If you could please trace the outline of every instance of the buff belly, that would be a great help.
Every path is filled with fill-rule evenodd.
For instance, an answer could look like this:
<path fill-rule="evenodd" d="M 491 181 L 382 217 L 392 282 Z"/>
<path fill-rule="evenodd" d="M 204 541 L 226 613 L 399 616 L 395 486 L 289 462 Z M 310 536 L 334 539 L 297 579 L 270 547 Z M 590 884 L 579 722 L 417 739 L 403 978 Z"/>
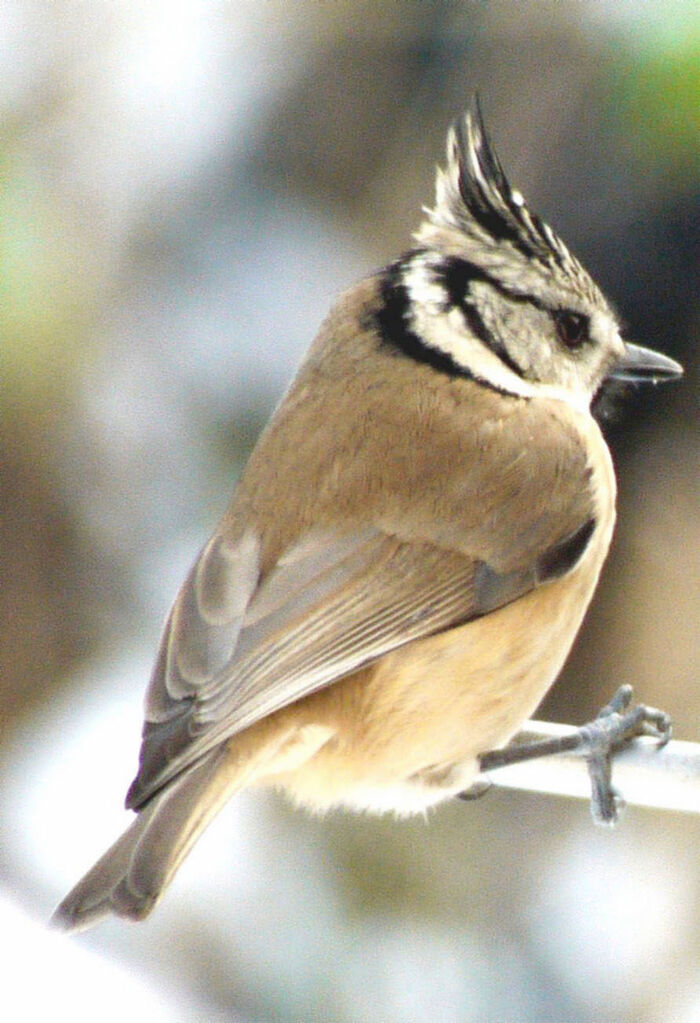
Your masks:
<path fill-rule="evenodd" d="M 591 545 L 579 566 L 565 578 L 545 584 L 519 600 L 472 622 L 397 650 L 371 666 L 304 700 L 303 726 L 315 751 L 294 769 L 276 771 L 263 780 L 285 789 L 295 801 L 319 812 L 338 805 L 371 812 L 420 813 L 436 803 L 470 787 L 478 774 L 477 755 L 507 743 L 534 711 L 563 666 L 593 592 L 610 536 Z M 297 733 L 296 749 L 303 748 L 303 737 Z M 284 728 L 285 710 L 278 715 Z M 300 707 L 293 710 L 298 725 Z"/>

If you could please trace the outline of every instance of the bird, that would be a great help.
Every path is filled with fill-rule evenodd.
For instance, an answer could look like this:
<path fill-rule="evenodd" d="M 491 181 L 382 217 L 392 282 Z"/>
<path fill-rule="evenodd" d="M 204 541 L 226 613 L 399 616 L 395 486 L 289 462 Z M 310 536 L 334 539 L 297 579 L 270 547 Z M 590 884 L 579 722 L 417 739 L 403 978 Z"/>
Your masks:
<path fill-rule="evenodd" d="M 65 930 L 81 930 L 110 913 L 137 921 L 150 913 L 203 829 L 234 794 L 247 787 L 274 787 L 314 813 L 335 808 L 409 816 L 478 787 L 490 751 L 504 750 L 556 680 L 579 629 L 610 546 L 615 520 L 616 482 L 611 455 L 590 406 L 610 384 L 675 379 L 683 369 L 671 358 L 623 340 L 616 315 L 590 274 L 506 178 L 476 99 L 448 132 L 445 168 L 437 171 L 436 194 L 406 252 L 341 295 L 329 313 L 244 468 L 224 517 L 195 560 L 169 613 L 148 688 L 138 771 L 125 800 L 136 819 L 59 905 L 52 922 Z"/>

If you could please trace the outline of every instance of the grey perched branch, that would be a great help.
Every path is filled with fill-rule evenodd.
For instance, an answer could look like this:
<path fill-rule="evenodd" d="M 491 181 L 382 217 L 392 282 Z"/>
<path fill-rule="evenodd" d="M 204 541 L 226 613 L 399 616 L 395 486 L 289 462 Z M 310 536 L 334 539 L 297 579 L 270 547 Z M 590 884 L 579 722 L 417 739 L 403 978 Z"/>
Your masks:
<path fill-rule="evenodd" d="M 643 806 L 700 814 L 700 743 L 672 740 L 660 749 L 656 739 L 641 736 L 616 753 L 613 760 L 613 778 L 615 787 L 628 805 Z M 489 774 L 489 780 L 496 786 L 591 799 L 591 786 L 587 767 L 585 751 L 573 751 L 501 767 Z M 516 743 L 563 737 L 576 731 L 573 726 L 532 720 L 517 737 Z"/>

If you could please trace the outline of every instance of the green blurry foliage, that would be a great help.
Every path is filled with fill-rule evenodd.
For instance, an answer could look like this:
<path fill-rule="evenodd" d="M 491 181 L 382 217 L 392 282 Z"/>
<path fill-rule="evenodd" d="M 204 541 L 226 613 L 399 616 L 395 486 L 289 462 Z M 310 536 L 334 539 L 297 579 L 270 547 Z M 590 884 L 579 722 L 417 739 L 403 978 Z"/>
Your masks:
<path fill-rule="evenodd" d="M 0 359 L 2 369 L 0 405 L 4 419 L 11 409 L 21 412 L 23 419 L 43 416 L 60 397 L 65 398 L 75 385 L 89 355 L 86 343 L 87 331 L 95 309 L 98 274 L 89 243 L 64 204 L 52 196 L 36 178 L 28 161 L 14 153 L 5 153 L 0 159 Z"/>
<path fill-rule="evenodd" d="M 700 166 L 700 17 L 696 11 L 694 28 L 667 39 L 657 38 L 654 47 L 621 57 L 618 53 L 613 64 L 611 103 L 617 117 L 623 122 L 624 130 L 620 135 L 628 140 L 629 155 L 639 162 L 645 170 L 658 170 L 697 178 Z"/>

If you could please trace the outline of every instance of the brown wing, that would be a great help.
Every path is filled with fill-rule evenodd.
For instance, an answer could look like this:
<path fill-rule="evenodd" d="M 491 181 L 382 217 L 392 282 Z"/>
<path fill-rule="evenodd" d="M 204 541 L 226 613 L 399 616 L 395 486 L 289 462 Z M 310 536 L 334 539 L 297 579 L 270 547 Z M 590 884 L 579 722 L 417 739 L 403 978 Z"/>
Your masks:
<path fill-rule="evenodd" d="M 428 544 L 407 544 L 372 530 L 350 537 L 317 536 L 289 552 L 250 598 L 244 617 L 236 614 L 240 600 L 253 575 L 254 544 L 244 539 L 241 554 L 213 567 L 212 561 L 222 557 L 216 544 L 207 548 L 188 577 L 172 610 L 150 687 L 139 775 L 129 794 L 129 805 L 136 806 L 218 743 L 286 705 L 338 679 L 396 647 L 472 619 L 521 596 L 542 581 L 560 575 L 578 561 L 593 528 L 590 519 L 575 534 L 546 552 L 526 571 L 499 574 L 483 562 Z M 216 601 L 224 594 L 237 595 L 228 609 Z M 240 574 L 239 587 L 233 577 L 222 583 L 232 569 Z M 207 589 L 215 578 L 217 594 Z"/>
<path fill-rule="evenodd" d="M 257 545 L 246 536 L 232 556 L 222 553 L 222 544 L 210 544 L 191 571 L 171 611 L 149 691 L 139 777 L 128 799 L 134 806 L 210 748 L 268 714 L 346 674 L 397 645 L 469 617 L 473 606 L 474 565 L 470 560 L 427 545 L 407 545 L 372 529 L 353 536 L 338 537 L 322 534 L 306 539 L 284 554 L 259 587 L 250 586 L 257 570 Z M 245 613 L 240 615 L 240 603 L 247 598 Z"/>

